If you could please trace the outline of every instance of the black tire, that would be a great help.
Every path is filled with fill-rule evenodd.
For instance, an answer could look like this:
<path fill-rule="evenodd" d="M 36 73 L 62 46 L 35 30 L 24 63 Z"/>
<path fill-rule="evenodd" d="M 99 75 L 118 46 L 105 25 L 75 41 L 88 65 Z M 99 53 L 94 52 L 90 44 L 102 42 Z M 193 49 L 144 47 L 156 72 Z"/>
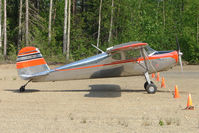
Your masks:
<path fill-rule="evenodd" d="M 144 85 L 145 91 L 148 84 L 147 80 L 144 84 Z M 152 80 L 151 82 L 153 84 L 154 84 Z"/>
<path fill-rule="evenodd" d="M 25 86 L 21 86 L 19 90 L 20 92 L 24 92 L 25 90 Z"/>
<path fill-rule="evenodd" d="M 155 94 L 157 90 L 157 86 L 153 84 L 148 84 L 146 87 L 146 89 L 147 93 L 151 94 Z"/>

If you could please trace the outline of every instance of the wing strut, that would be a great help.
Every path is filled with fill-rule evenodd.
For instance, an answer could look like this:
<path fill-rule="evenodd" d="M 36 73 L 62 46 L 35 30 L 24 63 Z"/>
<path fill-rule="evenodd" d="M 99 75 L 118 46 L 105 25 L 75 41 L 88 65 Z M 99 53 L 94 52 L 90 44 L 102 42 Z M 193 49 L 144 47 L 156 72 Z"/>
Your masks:
<path fill-rule="evenodd" d="M 93 44 L 90 44 L 102 53 L 103 53 L 105 52 Z"/>
<path fill-rule="evenodd" d="M 150 80 L 149 73 L 149 68 L 147 62 L 147 56 L 144 51 L 144 48 L 141 48 L 141 53 L 144 59 L 145 66 L 145 70 L 146 70 L 144 74 L 146 81 L 144 85 L 146 91 L 150 94 L 154 94 L 157 90 L 157 86 Z"/>
<path fill-rule="evenodd" d="M 151 79 L 150 81 L 148 70 L 149 72 L 149 68 L 146 60 L 147 60 L 146 56 L 144 52 L 144 50 L 145 49 L 141 48 L 141 52 L 143 56 L 145 65 L 145 69 L 146 69 L 145 73 L 144 73 L 146 81 L 149 83 L 147 84 L 151 84 Z"/>

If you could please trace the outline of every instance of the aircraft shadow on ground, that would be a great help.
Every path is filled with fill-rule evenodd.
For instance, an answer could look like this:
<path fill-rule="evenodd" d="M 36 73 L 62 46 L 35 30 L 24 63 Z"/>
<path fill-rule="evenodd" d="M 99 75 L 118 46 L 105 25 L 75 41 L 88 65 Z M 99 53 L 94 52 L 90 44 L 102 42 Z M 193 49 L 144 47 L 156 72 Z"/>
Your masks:
<path fill-rule="evenodd" d="M 118 85 L 110 84 L 97 84 L 93 85 L 89 85 L 90 89 L 91 88 L 89 92 L 90 93 L 83 95 L 86 97 L 103 97 L 101 98 L 106 97 L 121 97 L 121 92 L 124 91 L 120 89 L 122 88 Z"/>
<path fill-rule="evenodd" d="M 122 88 L 118 85 L 112 84 L 93 84 L 95 85 L 90 85 L 88 86 L 92 89 L 83 89 L 65 90 L 47 90 L 29 89 L 27 88 L 24 93 L 28 93 L 45 92 L 76 92 L 88 92 L 88 94 L 83 95 L 86 97 L 97 97 L 101 98 L 116 97 L 121 97 L 121 93 L 123 92 L 136 93 L 140 93 L 147 94 L 147 93 L 144 89 L 140 90 L 124 89 L 120 89 Z M 20 90 L 18 89 L 7 89 L 4 91 L 10 91 L 14 93 L 22 93 L 18 91 Z M 158 90 L 157 93 L 172 93 L 172 92 L 164 90 Z"/>
<path fill-rule="evenodd" d="M 22 93 L 30 93 L 43 92 L 88 92 L 88 94 L 83 95 L 86 97 L 99 97 L 103 98 L 104 96 L 104 98 L 109 97 L 121 97 L 121 93 L 123 92 L 127 92 L 134 93 L 132 92 L 139 93 L 146 93 L 146 91 L 144 89 L 142 90 L 123 89 L 118 85 L 112 84 L 96 84 L 92 85 L 89 85 L 90 89 L 83 89 L 79 90 L 81 89 L 65 90 L 46 90 L 30 89 L 26 88 L 25 92 Z M 10 91 L 14 93 L 21 93 L 19 90 L 20 89 L 7 89 L 4 91 Z"/>

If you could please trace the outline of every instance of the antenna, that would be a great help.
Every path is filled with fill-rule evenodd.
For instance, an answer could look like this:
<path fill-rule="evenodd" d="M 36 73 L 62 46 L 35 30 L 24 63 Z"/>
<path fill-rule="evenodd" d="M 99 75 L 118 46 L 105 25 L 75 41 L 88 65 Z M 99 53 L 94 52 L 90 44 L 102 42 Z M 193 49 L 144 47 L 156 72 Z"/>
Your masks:
<path fill-rule="evenodd" d="M 90 44 L 102 53 L 103 53 L 105 52 L 93 44 Z"/>

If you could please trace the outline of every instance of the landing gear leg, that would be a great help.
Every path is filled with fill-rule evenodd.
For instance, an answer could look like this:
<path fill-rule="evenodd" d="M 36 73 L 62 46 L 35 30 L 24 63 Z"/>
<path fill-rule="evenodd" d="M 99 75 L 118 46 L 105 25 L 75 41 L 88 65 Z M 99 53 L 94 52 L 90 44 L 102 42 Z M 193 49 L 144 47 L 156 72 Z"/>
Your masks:
<path fill-rule="evenodd" d="M 149 77 L 149 73 L 147 72 L 149 72 L 149 68 L 147 64 L 147 57 L 146 59 L 147 55 L 145 53 L 144 48 L 141 48 L 141 52 L 144 58 L 144 60 L 146 71 L 144 75 L 146 80 L 145 85 L 144 83 L 144 87 L 147 92 L 147 93 L 152 94 L 154 94 L 157 90 L 157 86 L 151 81 Z"/>
<path fill-rule="evenodd" d="M 19 90 L 20 92 L 24 92 L 25 90 L 26 85 L 32 80 L 29 80 L 25 85 L 21 86 Z"/>
<path fill-rule="evenodd" d="M 147 93 L 152 94 L 156 93 L 157 89 L 157 86 L 150 80 L 148 72 L 147 72 L 143 75 L 145 75 L 146 83 L 145 81 L 144 87 L 147 92 Z"/>

